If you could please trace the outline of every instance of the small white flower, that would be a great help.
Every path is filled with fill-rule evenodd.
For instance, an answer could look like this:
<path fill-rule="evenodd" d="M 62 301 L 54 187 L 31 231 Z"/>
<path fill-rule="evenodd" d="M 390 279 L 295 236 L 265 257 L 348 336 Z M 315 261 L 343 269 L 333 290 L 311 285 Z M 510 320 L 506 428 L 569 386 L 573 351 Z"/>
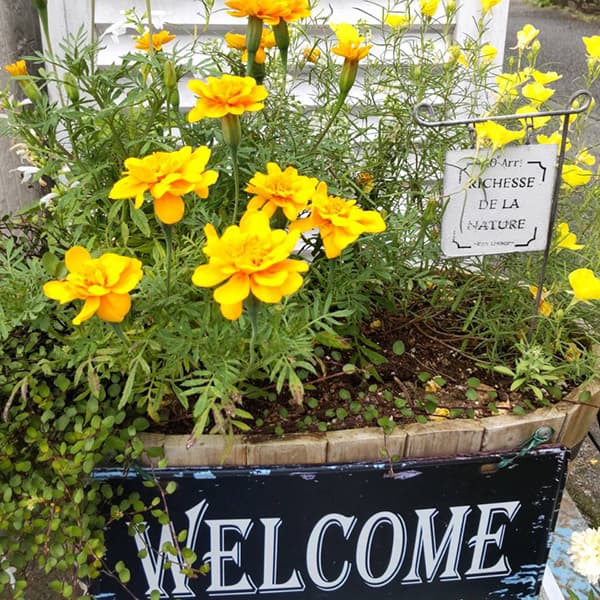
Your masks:
<path fill-rule="evenodd" d="M 589 528 L 583 531 L 573 533 L 571 537 L 571 542 L 569 550 L 569 555 L 575 571 L 587 578 L 589 582 L 593 585 L 597 584 L 600 579 L 600 527 L 595 529 Z"/>
<path fill-rule="evenodd" d="M 166 11 L 160 10 L 151 10 L 153 28 L 159 29 L 163 29 L 165 22 L 170 22 L 168 18 L 171 16 L 171 13 Z"/>
<path fill-rule="evenodd" d="M 52 200 L 60 195 L 58 193 L 52 192 L 43 196 L 39 199 L 39 203 L 41 207 L 46 207 L 50 205 Z"/>
<path fill-rule="evenodd" d="M 20 166 L 12 169 L 8 172 L 13 172 L 17 171 L 21 173 L 22 179 L 22 183 L 26 183 L 30 181 L 34 175 L 39 171 L 39 168 L 34 166 Z"/>
<path fill-rule="evenodd" d="M 110 26 L 105 29 L 101 36 L 101 39 L 108 36 L 111 36 L 114 44 L 119 44 L 119 38 L 126 33 L 128 27 L 128 23 L 124 20 L 120 20 L 111 24 Z"/>

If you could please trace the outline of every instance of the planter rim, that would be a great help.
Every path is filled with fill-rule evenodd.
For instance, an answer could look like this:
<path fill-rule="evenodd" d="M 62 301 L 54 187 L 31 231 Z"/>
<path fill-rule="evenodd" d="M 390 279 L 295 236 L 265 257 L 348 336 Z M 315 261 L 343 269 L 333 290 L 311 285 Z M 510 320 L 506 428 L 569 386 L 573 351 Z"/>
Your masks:
<path fill-rule="evenodd" d="M 537 409 L 521 416 L 506 414 L 474 419 L 456 419 L 399 425 L 387 436 L 380 427 L 368 427 L 330 431 L 321 433 L 292 433 L 267 439 L 262 435 L 235 435 L 231 439 L 219 434 L 204 434 L 193 440 L 187 435 L 145 433 L 139 434 L 146 447 L 162 447 L 169 466 L 252 466 L 294 464 L 323 464 L 391 460 L 427 457 L 465 455 L 491 451 L 504 452 L 515 450 L 540 427 L 551 426 L 555 433 L 549 443 L 558 443 L 570 448 L 580 443 L 588 432 L 600 407 L 600 377 L 574 388 L 563 400 L 550 406 Z M 590 393 L 590 400 L 584 404 L 577 399 L 585 390 Z"/>

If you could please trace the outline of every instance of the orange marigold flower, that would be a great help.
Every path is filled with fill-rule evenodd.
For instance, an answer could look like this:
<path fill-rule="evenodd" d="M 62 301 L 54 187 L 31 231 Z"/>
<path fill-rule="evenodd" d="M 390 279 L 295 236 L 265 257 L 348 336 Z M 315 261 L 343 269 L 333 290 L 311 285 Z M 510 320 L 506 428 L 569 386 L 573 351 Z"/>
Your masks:
<path fill-rule="evenodd" d="M 272 31 L 268 29 L 263 29 L 259 47 L 255 55 L 254 62 L 257 64 L 263 64 L 266 60 L 267 55 L 265 49 L 273 48 L 275 45 L 275 37 Z M 227 33 L 225 36 L 225 41 L 229 47 L 243 52 L 242 57 L 242 62 L 247 62 L 248 56 L 246 42 L 246 35 L 231 33 Z"/>
<path fill-rule="evenodd" d="M 539 306 L 537 311 L 547 318 L 552 312 L 553 308 L 551 303 L 546 300 L 548 294 L 548 290 L 543 286 Z M 529 286 L 529 290 L 533 297 L 536 298 L 538 291 L 538 287 L 533 285 Z"/>
<path fill-rule="evenodd" d="M 65 265 L 69 272 L 65 280 L 54 280 L 46 283 L 43 287 L 43 291 L 46 296 L 63 304 L 77 299 L 84 300 L 83 308 L 71 322 L 77 326 L 95 314 L 103 320 L 112 323 L 120 323 L 129 311 L 131 304 L 129 293 L 138 284 L 142 277 L 142 264 L 139 260 L 107 252 L 98 258 L 92 258 L 89 252 L 81 246 L 74 246 L 65 253 Z"/>
<path fill-rule="evenodd" d="M 255 79 L 251 77 L 242 77 L 225 74 L 220 78 L 208 77 L 206 82 L 199 80 L 191 80 L 188 84 L 189 89 L 198 96 L 195 107 L 188 112 L 188 122 L 194 122 L 206 118 L 222 118 L 229 114 L 240 115 L 248 111 L 257 111 L 264 108 L 263 100 L 268 96 L 266 88 L 262 85 L 257 85 Z"/>
<path fill-rule="evenodd" d="M 357 63 L 365 57 L 366 57 L 373 45 L 360 45 L 365 43 L 365 36 L 360 36 L 358 30 L 353 26 L 347 23 L 335 24 L 331 23 L 330 26 L 337 38 L 337 45 L 332 47 L 331 51 L 338 56 L 344 57 L 347 61 Z"/>
<path fill-rule="evenodd" d="M 181 220 L 184 213 L 184 203 L 181 196 L 193 191 L 201 198 L 208 198 L 208 187 L 215 183 L 218 177 L 218 172 L 205 169 L 211 153 L 207 147 L 202 146 L 193 151 L 189 145 L 172 152 L 156 152 L 143 158 L 128 158 L 125 162 L 124 177 L 114 184 L 109 194 L 110 199 L 124 199 L 135 198 L 135 207 L 139 208 L 143 203 L 145 191 L 149 191 L 153 198 L 155 214 L 160 221 L 166 224 L 172 224 Z"/>
<path fill-rule="evenodd" d="M 296 221 L 290 226 L 291 230 L 307 231 L 318 227 L 327 258 L 334 258 L 340 255 L 343 249 L 358 239 L 362 233 L 376 233 L 384 231 L 386 227 L 382 217 L 375 211 L 370 210 L 366 211 L 356 205 L 356 200 L 347 200 L 339 197 L 328 195 L 326 183 L 320 181 L 310 207 L 311 213 L 309 217 Z"/>
<path fill-rule="evenodd" d="M 233 10 L 228 11 L 228 14 L 237 17 L 253 17 L 259 19 L 265 23 L 271 25 L 277 25 L 282 18 L 285 22 L 290 22 L 310 16 L 310 9 L 307 0 L 228 0 L 224 4 Z"/>
<path fill-rule="evenodd" d="M 268 303 L 279 303 L 283 297 L 294 293 L 301 287 L 303 280 L 300 273 L 308 271 L 308 264 L 303 261 L 289 258 L 299 238 L 299 232 L 289 233 L 283 230 L 271 230 L 268 216 L 263 212 L 245 212 L 239 224 L 227 227 L 220 239 L 212 224 L 207 224 L 204 229 L 207 241 L 203 251 L 209 258 L 209 263 L 196 268 L 192 277 L 192 282 L 199 287 L 211 287 L 221 284 L 214 292 L 214 299 L 219 303 L 221 312 L 226 319 L 235 320 L 242 314 L 243 302 L 251 293 L 260 301 Z"/>
<path fill-rule="evenodd" d="M 247 206 L 248 210 L 261 210 L 270 217 L 280 208 L 290 221 L 296 220 L 299 213 L 306 208 L 315 191 L 318 181 L 317 179 L 299 175 L 296 168 L 289 166 L 283 171 L 276 163 L 270 162 L 267 166 L 267 174 L 257 172 L 249 182 L 246 188 L 247 193 L 254 194 Z"/>
<path fill-rule="evenodd" d="M 166 30 L 162 30 L 152 35 L 152 47 L 157 51 L 162 50 L 162 46 L 176 38 L 176 36 L 171 34 Z M 136 38 L 136 42 L 135 49 L 150 50 L 150 35 L 148 32 L 143 35 Z"/>
<path fill-rule="evenodd" d="M 12 76 L 24 76 L 28 75 L 28 72 L 25 60 L 19 60 L 14 63 L 5 65 L 5 70 Z"/>
<path fill-rule="evenodd" d="M 303 56 L 304 60 L 312 63 L 316 63 L 320 57 L 321 53 L 320 49 L 315 47 L 307 46 L 303 48 Z"/>

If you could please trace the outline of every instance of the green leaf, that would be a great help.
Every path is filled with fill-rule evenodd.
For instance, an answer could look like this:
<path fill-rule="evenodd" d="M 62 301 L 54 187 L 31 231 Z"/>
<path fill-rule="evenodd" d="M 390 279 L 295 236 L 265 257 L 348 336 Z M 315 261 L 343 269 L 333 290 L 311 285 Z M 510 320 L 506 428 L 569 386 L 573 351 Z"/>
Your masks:
<path fill-rule="evenodd" d="M 493 370 L 498 373 L 513 377 L 515 376 L 515 374 L 512 370 L 505 366 L 501 365 L 496 365 L 498 366 L 494 366 L 492 370 Z"/>
<path fill-rule="evenodd" d="M 406 349 L 405 344 L 402 340 L 398 340 L 393 343 L 392 349 L 393 353 L 399 356 L 400 356 L 404 354 Z"/>
<path fill-rule="evenodd" d="M 142 208 L 136 210 L 131 204 L 130 211 L 131 219 L 138 229 L 145 237 L 150 238 L 151 236 L 151 230 L 149 225 L 148 220 Z"/>
<path fill-rule="evenodd" d="M 119 410 L 125 407 L 129 400 L 131 396 L 135 379 L 138 363 L 136 360 L 133 364 L 124 387 L 122 395 L 118 405 Z"/>
<path fill-rule="evenodd" d="M 315 339 L 316 343 L 321 344 L 328 347 L 345 350 L 350 349 L 352 347 L 350 343 L 347 339 L 328 331 L 320 331 L 315 335 Z"/>

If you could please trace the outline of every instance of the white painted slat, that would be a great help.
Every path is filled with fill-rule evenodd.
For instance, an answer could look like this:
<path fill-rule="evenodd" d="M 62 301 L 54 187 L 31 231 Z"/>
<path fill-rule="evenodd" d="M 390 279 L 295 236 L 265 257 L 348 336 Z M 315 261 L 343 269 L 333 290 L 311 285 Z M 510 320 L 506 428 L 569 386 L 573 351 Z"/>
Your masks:
<path fill-rule="evenodd" d="M 220 39 L 229 31 L 241 33 L 245 32 L 245 20 L 228 15 L 224 0 L 215 0 L 209 24 L 202 0 L 152 0 L 153 21 L 177 35 L 176 43 L 183 47 L 191 44 L 196 36 L 201 40 Z M 414 19 L 419 17 L 418 0 L 393 2 L 387 0 L 352 2 L 345 0 L 321 0 L 313 11 L 313 17 L 321 20 L 321 24 L 305 26 L 305 33 L 309 39 L 315 38 L 335 40 L 327 22 L 368 23 L 371 27 L 373 48 L 366 61 L 392 61 L 392 56 L 383 52 L 382 36 L 383 30 L 382 21 L 388 9 L 396 13 L 409 12 Z M 59 40 L 66 35 L 74 33 L 82 26 L 89 30 L 92 22 L 96 22 L 96 32 L 99 37 L 114 23 L 124 20 L 123 12 L 133 8 L 140 17 L 145 12 L 146 0 L 96 0 L 96 12 L 92 20 L 89 0 L 49 0 L 50 27 L 53 39 Z M 448 45 L 455 43 L 462 44 L 477 37 L 477 24 L 481 16 L 481 0 L 457 0 L 456 22 L 445 27 L 442 21 L 444 17 L 444 2 L 440 2 L 435 22 L 427 34 L 427 39 L 432 41 L 436 54 L 442 63 Z M 485 16 L 488 26 L 484 42 L 492 44 L 499 50 L 495 62 L 498 67 L 502 64 L 509 4 L 509 0 L 502 0 Z M 104 36 L 98 63 L 100 66 L 120 62 L 123 55 L 134 50 L 136 32 L 131 27 L 119 36 Z M 409 63 L 414 55 L 413 45 L 419 42 L 418 21 L 404 37 L 401 48 L 401 61 Z M 185 79 L 180 87 L 182 109 L 193 105 L 193 95 L 188 91 Z M 298 89 L 299 96 L 310 108 L 312 104 L 307 83 L 301 83 Z M 197 72 L 194 77 L 205 77 L 206 73 Z M 362 66 L 355 92 L 360 86 Z M 165 50 L 170 52 L 173 46 L 168 45 Z M 448 34 L 448 39 L 443 36 L 444 29 Z"/>

